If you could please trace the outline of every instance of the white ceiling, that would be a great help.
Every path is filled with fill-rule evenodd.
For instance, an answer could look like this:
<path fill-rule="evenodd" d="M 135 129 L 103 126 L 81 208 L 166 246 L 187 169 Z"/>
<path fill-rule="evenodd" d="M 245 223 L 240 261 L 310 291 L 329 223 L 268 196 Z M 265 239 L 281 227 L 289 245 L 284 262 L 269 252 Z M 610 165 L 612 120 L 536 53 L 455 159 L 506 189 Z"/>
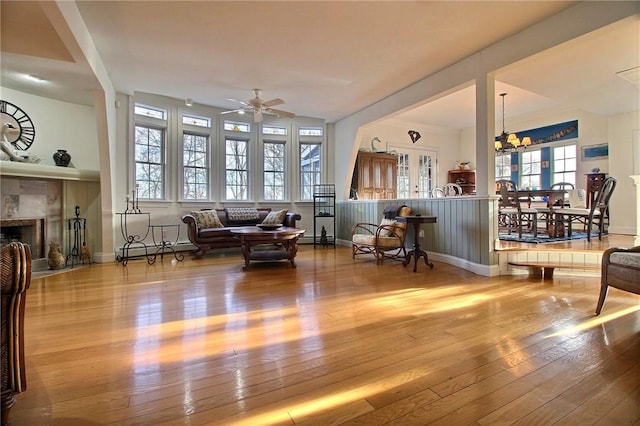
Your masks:
<path fill-rule="evenodd" d="M 226 98 L 247 100 L 253 97 L 252 88 L 262 88 L 264 100 L 279 97 L 287 102 L 277 108 L 334 122 L 541 20 L 577 3 L 569 1 L 459 1 L 368 2 L 170 1 L 83 1 L 76 4 L 115 88 L 127 94 L 136 91 L 159 94 L 233 110 L 237 105 Z M 640 21 L 634 17 L 512 66 L 497 74 L 496 93 L 507 92 L 507 117 L 548 108 L 579 108 L 606 116 L 639 109 L 640 97 L 638 87 L 614 75 L 617 71 L 640 66 Z M 77 103 L 91 104 L 98 83 L 69 32 L 60 21 L 54 2 L 0 1 L 2 24 L 1 84 L 21 91 Z M 393 118 L 398 121 L 447 128 L 464 128 L 474 126 L 474 89 L 470 87 Z M 37 85 L 23 80 L 23 74 L 37 74 L 48 81 Z"/>

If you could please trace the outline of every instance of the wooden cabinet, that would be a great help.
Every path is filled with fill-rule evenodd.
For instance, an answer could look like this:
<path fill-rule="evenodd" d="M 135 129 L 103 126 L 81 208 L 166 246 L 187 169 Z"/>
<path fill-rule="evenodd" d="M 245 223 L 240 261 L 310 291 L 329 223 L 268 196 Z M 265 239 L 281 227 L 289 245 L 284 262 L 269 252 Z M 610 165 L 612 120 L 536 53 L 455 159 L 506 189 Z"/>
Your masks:
<path fill-rule="evenodd" d="M 361 151 L 358 154 L 355 171 L 353 178 L 353 187 L 357 189 L 358 199 L 397 199 L 397 156 L 392 154 L 368 152 Z"/>
<path fill-rule="evenodd" d="M 475 194 L 476 190 L 476 174 L 475 170 L 461 170 L 452 170 L 448 171 L 448 183 L 456 183 L 460 185 L 463 191 L 463 194 L 466 195 Z"/>

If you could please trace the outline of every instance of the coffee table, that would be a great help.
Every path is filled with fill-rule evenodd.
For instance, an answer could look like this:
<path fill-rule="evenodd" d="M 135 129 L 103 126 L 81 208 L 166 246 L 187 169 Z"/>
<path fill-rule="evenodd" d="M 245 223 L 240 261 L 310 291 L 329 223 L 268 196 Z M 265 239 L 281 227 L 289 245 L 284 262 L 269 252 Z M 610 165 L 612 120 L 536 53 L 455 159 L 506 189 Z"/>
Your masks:
<path fill-rule="evenodd" d="M 242 253 L 245 263 L 243 270 L 248 270 L 250 260 L 259 261 L 289 260 L 293 268 L 296 268 L 295 259 L 297 251 L 297 240 L 306 233 L 304 229 L 287 227 L 283 227 L 273 230 L 264 230 L 257 227 L 242 227 L 231 230 L 232 234 L 242 242 Z"/>

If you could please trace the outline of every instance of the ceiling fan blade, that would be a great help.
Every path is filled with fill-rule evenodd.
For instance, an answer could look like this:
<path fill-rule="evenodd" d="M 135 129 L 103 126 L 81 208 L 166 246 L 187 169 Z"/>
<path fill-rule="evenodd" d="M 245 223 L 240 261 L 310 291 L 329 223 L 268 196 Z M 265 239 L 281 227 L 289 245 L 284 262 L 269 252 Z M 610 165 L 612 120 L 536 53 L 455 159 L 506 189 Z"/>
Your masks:
<path fill-rule="evenodd" d="M 260 109 L 256 109 L 254 112 L 254 121 L 255 123 L 259 123 L 263 121 L 263 115 L 261 110 Z"/>
<path fill-rule="evenodd" d="M 235 102 L 241 104 L 245 106 L 251 106 L 251 105 L 244 101 L 240 101 L 235 99 L 229 98 L 226 99 L 229 101 Z"/>
<path fill-rule="evenodd" d="M 282 99 L 278 98 L 275 98 L 268 101 L 262 103 L 262 106 L 266 108 L 279 105 L 284 104 L 284 102 Z"/>
<path fill-rule="evenodd" d="M 234 109 L 236 110 L 232 110 L 224 111 L 220 113 L 221 115 L 223 114 L 238 113 L 242 111 L 244 111 L 244 109 Z"/>
<path fill-rule="evenodd" d="M 274 114 L 280 117 L 284 117 L 291 118 L 295 117 L 295 114 L 287 111 L 279 110 L 271 108 L 266 108 L 266 111 L 272 114 Z"/>

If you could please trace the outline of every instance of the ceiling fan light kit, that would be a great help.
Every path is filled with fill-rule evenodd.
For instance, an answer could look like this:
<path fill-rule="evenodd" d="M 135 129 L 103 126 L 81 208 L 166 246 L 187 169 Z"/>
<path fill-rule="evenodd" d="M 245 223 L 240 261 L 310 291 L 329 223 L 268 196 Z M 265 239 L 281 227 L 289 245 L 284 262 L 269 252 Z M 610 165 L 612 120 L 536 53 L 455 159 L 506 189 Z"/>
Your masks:
<path fill-rule="evenodd" d="M 261 89 L 253 89 L 255 97 L 246 102 L 228 98 L 227 100 L 241 104 L 243 106 L 236 109 L 221 112 L 221 114 L 225 114 L 234 113 L 243 114 L 246 112 L 252 112 L 254 115 L 254 122 L 259 123 L 263 121 L 263 112 L 281 117 L 294 118 L 295 114 L 287 111 L 271 108 L 274 106 L 284 104 L 283 100 L 279 98 L 275 98 L 267 101 L 262 100 L 260 97 L 261 93 Z"/>

